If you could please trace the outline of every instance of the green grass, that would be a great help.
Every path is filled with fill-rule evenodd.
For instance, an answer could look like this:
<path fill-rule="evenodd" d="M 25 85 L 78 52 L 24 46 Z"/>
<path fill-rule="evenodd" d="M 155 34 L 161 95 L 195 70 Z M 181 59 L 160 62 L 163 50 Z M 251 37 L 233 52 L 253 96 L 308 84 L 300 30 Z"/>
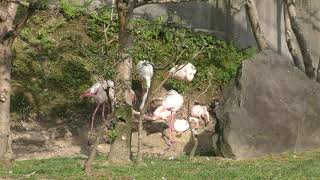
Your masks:
<path fill-rule="evenodd" d="M 194 161 L 189 161 L 185 156 L 174 160 L 161 159 L 155 158 L 147 158 L 144 165 L 117 165 L 109 164 L 104 156 L 100 156 L 94 163 L 94 167 L 93 174 L 87 175 L 82 171 L 83 167 L 84 159 L 76 158 L 57 158 L 45 160 L 31 160 L 15 162 L 11 169 L 0 168 L 0 177 L 5 178 L 37 179 L 41 178 L 67 179 L 162 179 L 163 176 L 166 179 L 320 179 L 320 149 L 298 154 L 289 153 L 281 155 L 272 155 L 257 159 L 247 160 L 231 160 L 219 158 L 207 157 L 197 157 Z M 31 172 L 35 174 L 30 176 Z"/>

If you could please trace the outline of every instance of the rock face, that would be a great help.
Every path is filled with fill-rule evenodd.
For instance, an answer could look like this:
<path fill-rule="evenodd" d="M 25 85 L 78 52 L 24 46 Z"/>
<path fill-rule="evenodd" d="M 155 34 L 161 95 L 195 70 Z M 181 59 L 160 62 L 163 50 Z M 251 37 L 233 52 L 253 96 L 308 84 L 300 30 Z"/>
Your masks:
<path fill-rule="evenodd" d="M 216 127 L 217 134 L 214 138 L 216 145 L 215 149 L 217 154 L 225 157 L 240 159 L 290 151 L 300 151 L 320 146 L 320 85 L 306 77 L 303 72 L 294 67 L 292 61 L 285 58 L 270 50 L 266 50 L 258 54 L 251 59 L 244 61 L 242 65 L 239 69 L 236 77 L 231 86 L 226 89 L 220 103 L 217 114 L 218 121 Z"/>

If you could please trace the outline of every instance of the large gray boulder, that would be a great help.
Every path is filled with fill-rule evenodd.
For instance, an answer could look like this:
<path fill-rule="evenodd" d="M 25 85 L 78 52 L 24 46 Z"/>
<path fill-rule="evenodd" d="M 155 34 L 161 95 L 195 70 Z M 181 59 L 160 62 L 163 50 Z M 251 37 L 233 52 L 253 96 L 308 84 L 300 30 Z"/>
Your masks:
<path fill-rule="evenodd" d="M 320 146 L 320 85 L 306 77 L 304 73 L 295 68 L 291 61 L 270 50 L 266 50 L 258 54 L 251 59 L 244 61 L 242 65 L 239 69 L 236 77 L 232 84 L 225 90 L 217 112 L 217 123 L 216 128 L 217 134 L 214 138 L 216 141 L 216 153 L 225 157 L 240 159 L 290 151 L 300 151 Z"/>

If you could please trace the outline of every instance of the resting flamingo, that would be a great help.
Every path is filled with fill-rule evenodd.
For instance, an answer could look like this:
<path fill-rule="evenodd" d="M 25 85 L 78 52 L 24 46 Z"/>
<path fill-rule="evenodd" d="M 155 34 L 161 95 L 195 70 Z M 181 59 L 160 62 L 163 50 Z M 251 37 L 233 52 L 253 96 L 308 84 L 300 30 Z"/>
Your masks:
<path fill-rule="evenodd" d="M 209 123 L 210 119 L 210 116 L 208 111 L 206 107 L 207 106 L 195 105 L 194 105 L 191 110 L 191 116 L 197 118 L 204 120 L 205 124 L 205 126 Z M 199 126 L 198 124 L 197 126 Z"/>
<path fill-rule="evenodd" d="M 158 119 L 162 119 L 167 120 L 167 123 L 169 127 L 169 134 L 170 146 L 174 143 L 173 136 L 172 136 L 174 129 L 174 125 L 173 125 L 175 118 L 175 113 L 179 110 L 180 110 L 183 104 L 184 100 L 183 101 L 183 96 L 174 90 L 170 90 L 167 95 L 163 100 L 161 105 L 154 111 L 152 119 L 154 120 Z"/>
<path fill-rule="evenodd" d="M 194 65 L 190 63 L 186 63 L 188 64 L 184 64 L 177 66 L 177 65 L 170 69 L 169 73 L 172 77 L 173 78 L 180 80 L 183 80 L 192 81 L 196 72 L 196 69 Z"/>

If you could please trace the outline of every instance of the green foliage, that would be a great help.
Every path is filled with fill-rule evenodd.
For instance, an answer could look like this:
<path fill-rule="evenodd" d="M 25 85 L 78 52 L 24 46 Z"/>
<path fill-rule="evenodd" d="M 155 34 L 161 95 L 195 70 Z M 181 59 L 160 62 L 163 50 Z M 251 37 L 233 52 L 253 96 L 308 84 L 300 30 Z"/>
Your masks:
<path fill-rule="evenodd" d="M 109 130 L 107 136 L 108 134 L 108 138 L 109 138 L 111 143 L 113 143 L 116 139 L 118 135 L 117 134 L 116 130 L 112 129 L 114 130 Z"/>
<path fill-rule="evenodd" d="M 173 160 L 154 158 L 146 158 L 143 165 L 119 165 L 110 163 L 106 163 L 107 159 L 105 156 L 98 156 L 93 165 L 93 174 L 86 174 L 83 170 L 83 159 L 79 158 L 56 158 L 41 160 L 15 161 L 11 169 L 0 168 L 0 177 L 7 179 L 17 179 L 21 178 L 40 179 L 318 179 L 320 176 L 320 149 L 299 154 L 288 153 L 281 155 L 272 155 L 261 158 L 246 160 L 233 160 L 210 157 L 196 157 L 196 159 L 191 161 L 185 157 L 179 157 Z"/>
<path fill-rule="evenodd" d="M 165 64 L 174 61 L 179 54 L 185 49 L 185 53 L 181 56 L 179 64 L 186 62 L 190 62 L 195 65 L 198 71 L 193 81 L 191 82 L 182 82 L 177 80 L 171 79 L 164 86 L 169 89 L 175 89 L 182 93 L 188 93 L 196 88 L 201 89 L 208 85 L 209 79 L 213 79 L 215 85 L 223 85 L 228 82 L 235 76 L 236 71 L 242 60 L 243 60 L 252 55 L 247 52 L 243 52 L 237 49 L 230 43 L 215 39 L 213 36 L 202 33 L 194 33 L 190 30 L 182 28 L 172 28 L 165 26 L 161 18 L 151 21 L 140 19 L 132 22 L 133 30 L 135 37 L 135 45 L 131 52 L 134 54 L 134 60 L 149 59 L 147 55 L 149 53 L 153 62 L 156 64 Z M 195 54 L 200 54 L 194 58 Z"/>
<path fill-rule="evenodd" d="M 20 116 L 22 119 L 26 119 L 29 115 L 32 110 L 31 106 L 28 102 L 25 96 L 21 93 L 17 93 L 16 95 L 11 98 L 11 102 L 10 106 L 11 109 L 15 109 L 15 111 L 19 117 Z"/>
<path fill-rule="evenodd" d="M 53 119 L 72 120 L 83 123 L 88 121 L 78 119 L 89 118 L 90 114 L 94 107 L 88 100 L 80 100 L 79 96 L 84 90 L 92 85 L 97 79 L 90 71 L 94 71 L 105 79 L 114 79 L 116 74 L 115 66 L 118 59 L 118 44 L 116 39 L 118 35 L 118 20 L 115 12 L 112 22 L 109 26 L 112 10 L 105 8 L 87 15 L 80 14 L 75 18 L 66 22 L 65 18 L 60 16 L 53 18 L 44 11 L 40 11 L 28 21 L 28 25 L 21 33 L 14 46 L 17 50 L 17 57 L 13 65 L 13 81 L 23 87 L 25 92 L 33 94 L 35 99 L 38 103 L 37 108 L 41 118 L 48 120 Z M 161 66 L 176 59 L 179 54 L 184 51 L 178 64 L 185 62 L 192 62 L 197 67 L 197 74 L 192 82 L 186 82 L 174 80 L 169 80 L 164 86 L 169 89 L 173 88 L 182 93 L 188 93 L 197 89 L 204 89 L 208 84 L 208 80 L 212 79 L 213 88 L 226 83 L 234 76 L 241 61 L 252 55 L 253 50 L 249 49 L 242 52 L 231 44 L 217 39 L 210 35 L 201 33 L 194 33 L 188 29 L 167 27 L 163 24 L 163 20 L 160 18 L 153 21 L 149 21 L 141 19 L 133 20 L 130 25 L 134 40 L 134 46 L 130 49 L 135 63 L 143 59 L 151 60 L 155 64 Z M 13 111 L 18 112 L 25 101 L 17 93 L 13 98 Z M 159 74 L 157 80 L 161 80 L 166 70 Z M 106 43 L 107 39 L 116 41 L 108 45 Z M 138 78 L 134 75 L 133 80 L 137 83 Z M 192 57 L 201 50 L 199 55 L 194 58 Z M 105 35 L 103 31 L 108 27 Z M 30 111 L 35 111 L 34 106 Z"/>
<path fill-rule="evenodd" d="M 82 13 L 86 11 L 86 4 L 88 4 L 88 2 L 86 0 L 84 5 L 79 5 L 75 3 L 70 1 L 71 0 L 59 0 L 59 8 L 62 13 L 63 14 L 65 18 L 69 20 L 74 18 L 78 16 Z"/>

